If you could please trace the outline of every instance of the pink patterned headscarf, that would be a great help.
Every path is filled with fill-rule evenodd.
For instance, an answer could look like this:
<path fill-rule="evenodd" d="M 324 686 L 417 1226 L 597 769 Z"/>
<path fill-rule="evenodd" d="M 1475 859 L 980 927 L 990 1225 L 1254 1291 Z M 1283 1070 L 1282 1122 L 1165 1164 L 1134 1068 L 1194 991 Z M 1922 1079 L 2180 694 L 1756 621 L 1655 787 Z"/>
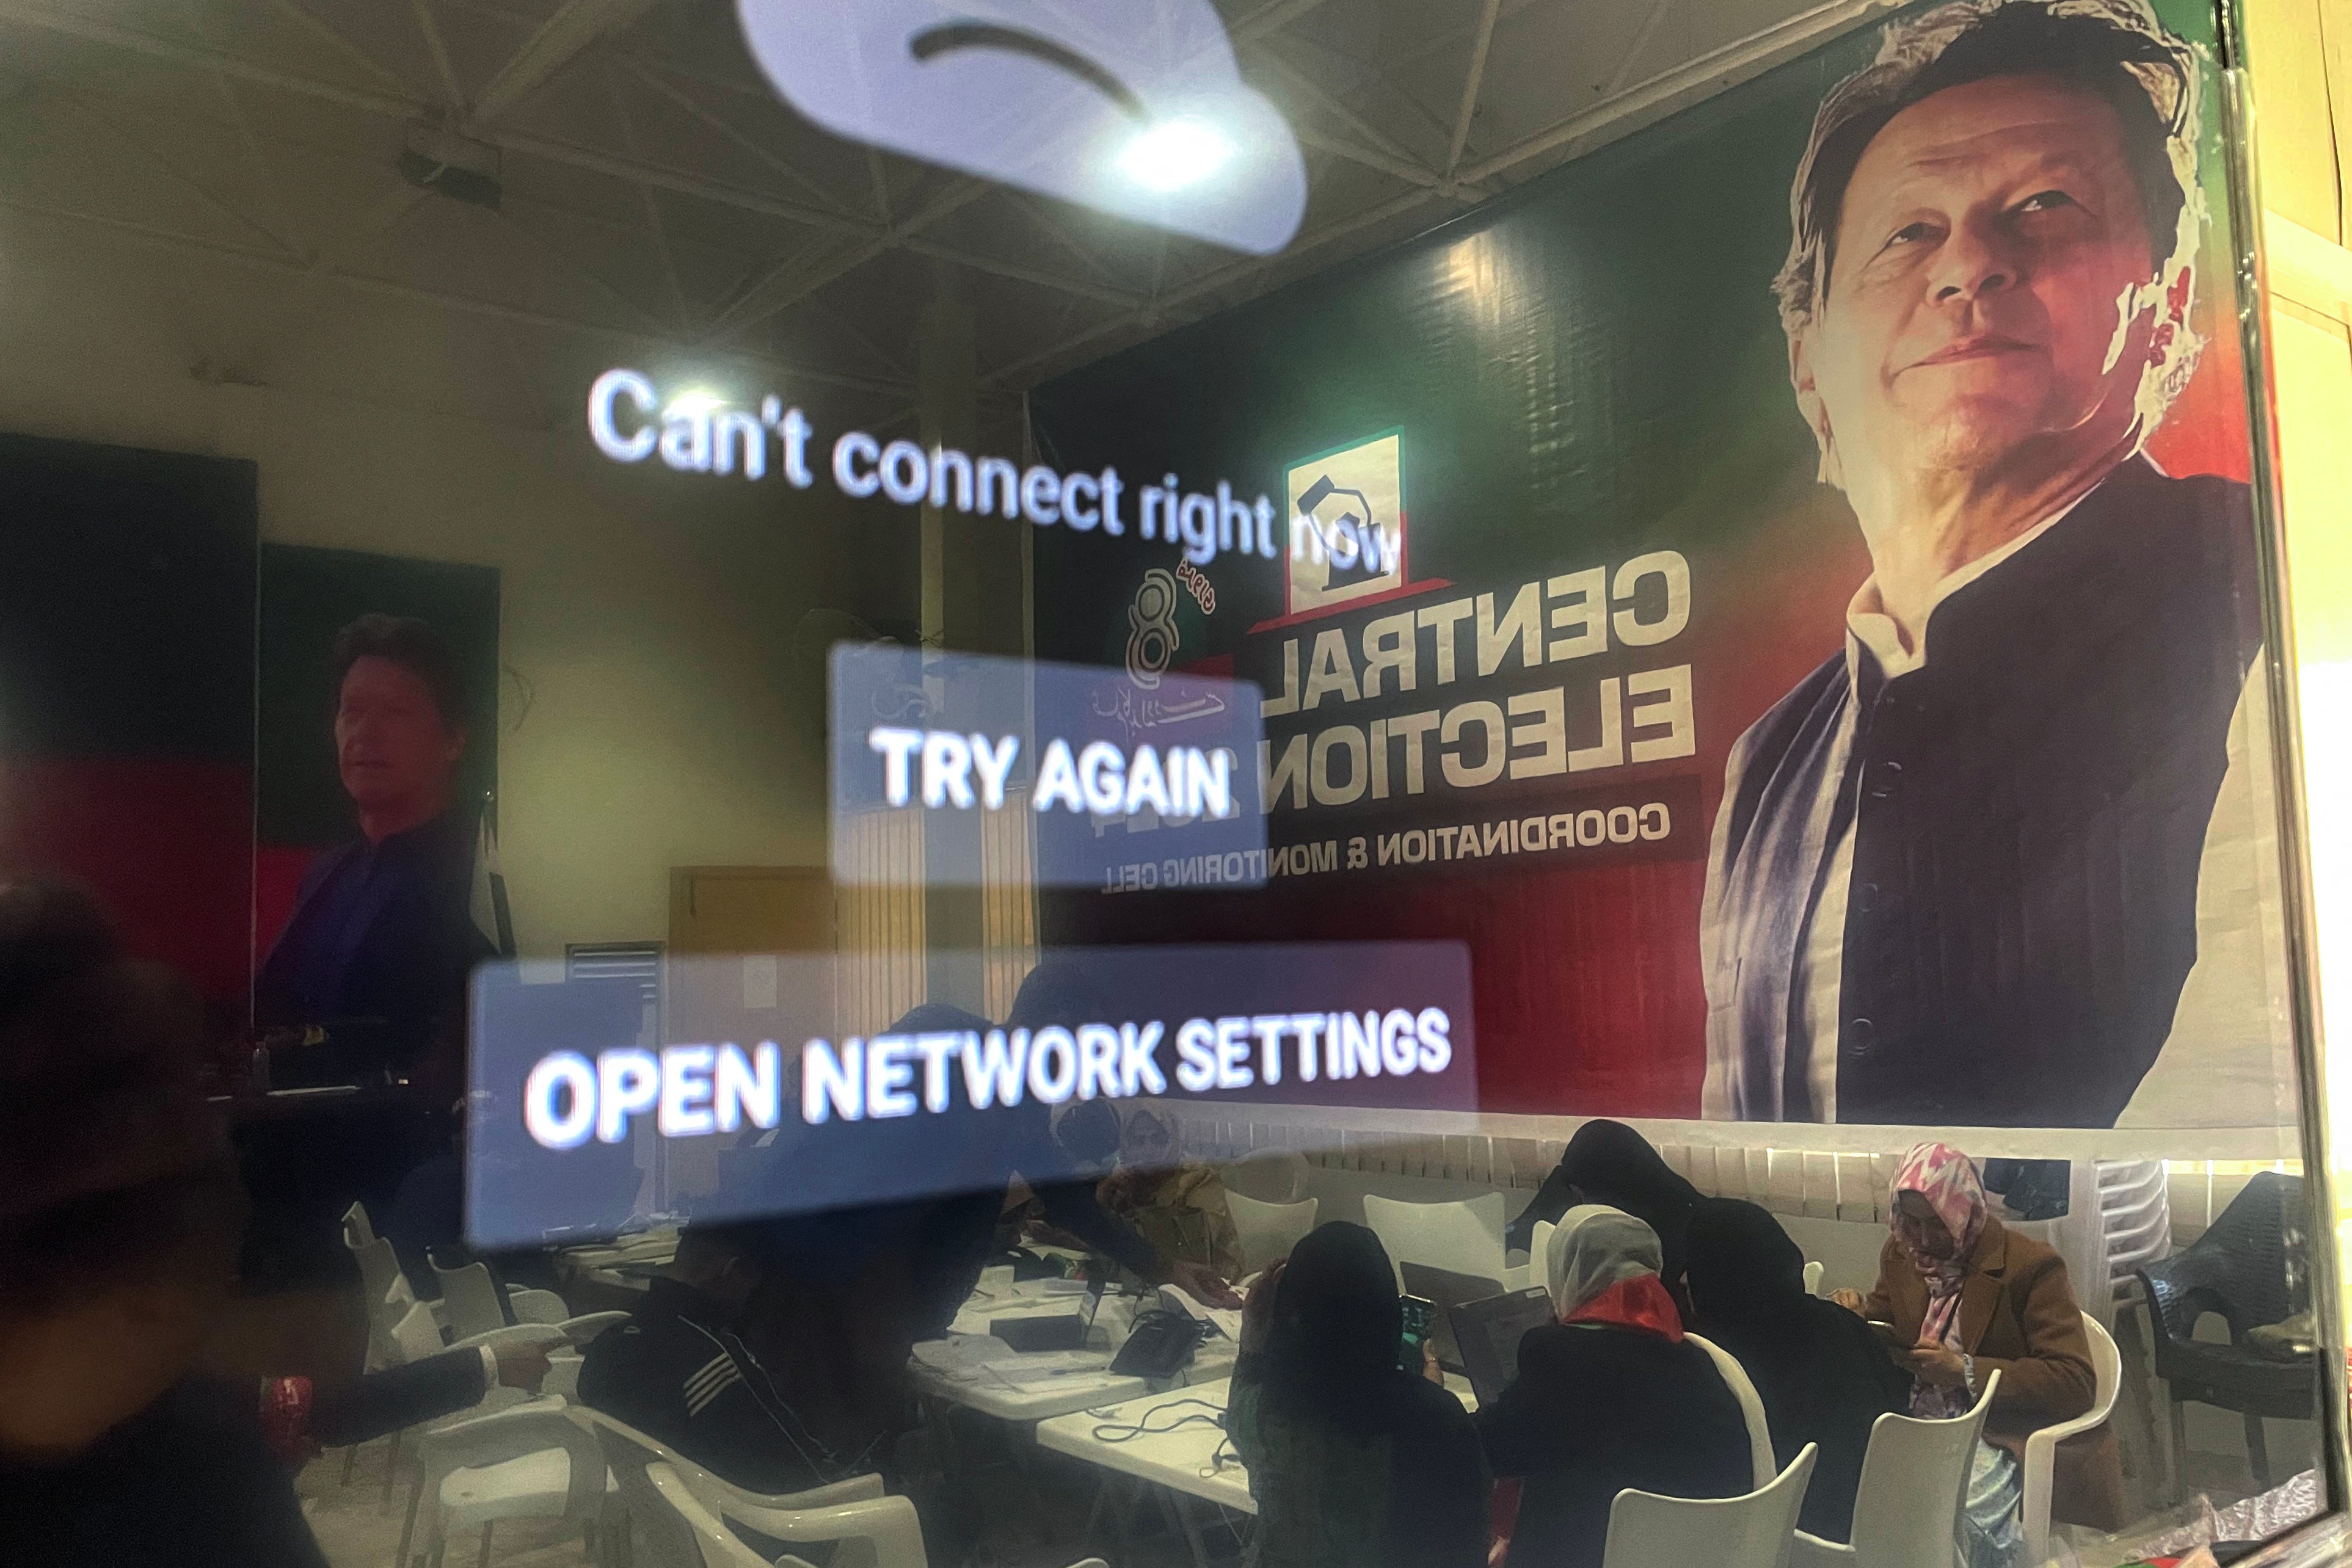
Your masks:
<path fill-rule="evenodd" d="M 1927 1288 L 1928 1299 L 1920 1340 L 1961 1351 L 1959 1304 L 1969 1260 L 1989 1218 L 1989 1205 L 1975 1166 L 1964 1153 L 1943 1143 L 1923 1143 L 1914 1147 L 1905 1158 L 1894 1183 L 1894 1193 L 1916 1192 L 1928 1201 L 1955 1246 L 1948 1258 L 1935 1258 L 1923 1249 L 1931 1222 L 1913 1219 L 1896 1207 L 1892 1209 L 1890 1227 Z M 1969 1406 L 1966 1392 L 1916 1381 L 1911 1406 L 1915 1416 L 1934 1418 L 1963 1414 Z"/>

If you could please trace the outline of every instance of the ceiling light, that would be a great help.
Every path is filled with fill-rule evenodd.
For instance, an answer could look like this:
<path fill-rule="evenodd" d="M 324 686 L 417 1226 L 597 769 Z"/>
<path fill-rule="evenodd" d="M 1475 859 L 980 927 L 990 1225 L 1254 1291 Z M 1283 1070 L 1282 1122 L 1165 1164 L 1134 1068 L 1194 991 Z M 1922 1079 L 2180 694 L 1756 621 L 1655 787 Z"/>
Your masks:
<path fill-rule="evenodd" d="M 666 417 L 698 418 L 713 413 L 724 405 L 727 401 L 718 392 L 706 388 L 689 388 L 675 395 L 668 402 L 664 411 Z"/>
<path fill-rule="evenodd" d="M 1215 173 L 1235 152 L 1234 144 L 1216 126 L 1197 118 L 1187 116 L 1160 122 L 1138 133 L 1118 154 L 1118 165 L 1128 177 L 1153 192 L 1171 193 L 1195 184 Z"/>

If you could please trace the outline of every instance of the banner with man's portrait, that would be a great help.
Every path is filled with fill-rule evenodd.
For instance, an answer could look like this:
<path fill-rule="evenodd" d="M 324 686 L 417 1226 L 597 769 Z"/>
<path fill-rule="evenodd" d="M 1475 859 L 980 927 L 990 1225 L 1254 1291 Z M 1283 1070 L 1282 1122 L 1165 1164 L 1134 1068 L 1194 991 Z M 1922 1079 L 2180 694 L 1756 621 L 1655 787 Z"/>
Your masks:
<path fill-rule="evenodd" d="M 1068 374 L 1032 395 L 1039 447 L 1058 465 L 1228 476 L 1289 507 L 1286 551 L 1186 561 L 1181 543 L 1041 533 L 1034 565 L 1037 655 L 1118 666 L 1144 595 L 1176 579 L 1169 668 L 1255 682 L 1264 692 L 1265 885 L 1228 891 L 1129 822 L 1103 886 L 1044 895 L 1046 942 L 1459 937 L 1472 949 L 1482 1108 L 1494 1112 L 1973 1127 L 2274 1127 L 2294 1122 L 2292 1061 L 2243 360 L 2238 336 L 2213 11 L 2191 0 L 1964 0 L 1910 8 L 1554 171 L 1444 228 Z"/>

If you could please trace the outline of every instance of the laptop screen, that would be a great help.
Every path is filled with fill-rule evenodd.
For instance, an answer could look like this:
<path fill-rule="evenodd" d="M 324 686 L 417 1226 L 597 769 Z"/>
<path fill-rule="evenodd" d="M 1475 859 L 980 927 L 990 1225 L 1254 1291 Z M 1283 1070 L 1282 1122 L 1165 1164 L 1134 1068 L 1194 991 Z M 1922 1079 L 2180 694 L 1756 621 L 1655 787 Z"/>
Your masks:
<path fill-rule="evenodd" d="M 1449 1313 L 1465 1372 L 1482 1408 L 1491 1405 L 1515 1379 L 1519 1343 L 1529 1330 L 1555 1321 L 1549 1292 L 1541 1287 L 1529 1287 L 1454 1308 Z"/>
<path fill-rule="evenodd" d="M 1436 1310 L 1431 1343 L 1442 1366 L 1450 1371 L 1466 1371 L 1452 1321 L 1453 1309 L 1503 1294 L 1502 1282 L 1488 1277 L 1454 1271 L 1405 1260 L 1399 1264 L 1406 1293 L 1429 1299 Z"/>

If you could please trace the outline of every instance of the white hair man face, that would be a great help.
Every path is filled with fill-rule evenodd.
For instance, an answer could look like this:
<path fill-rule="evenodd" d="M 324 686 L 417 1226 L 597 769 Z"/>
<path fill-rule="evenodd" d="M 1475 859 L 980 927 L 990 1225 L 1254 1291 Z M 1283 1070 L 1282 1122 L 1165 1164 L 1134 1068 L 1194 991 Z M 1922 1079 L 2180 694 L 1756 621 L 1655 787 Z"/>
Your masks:
<path fill-rule="evenodd" d="M 2068 75 L 2038 73 L 2025 61 L 2019 71 L 1966 79 L 1907 102 L 1867 137 L 1822 225 L 1823 246 L 1805 308 L 1789 313 L 1790 371 L 1798 403 L 1822 446 L 1823 477 L 1845 490 L 1872 552 L 1879 607 L 1915 644 L 1939 582 L 2075 501 L 2137 450 L 2160 410 L 2182 331 L 2187 288 L 2171 287 L 2176 233 L 2152 233 L 2151 211 L 2178 211 L 2148 199 L 2150 119 L 2127 126 L 2114 97 Z"/>

